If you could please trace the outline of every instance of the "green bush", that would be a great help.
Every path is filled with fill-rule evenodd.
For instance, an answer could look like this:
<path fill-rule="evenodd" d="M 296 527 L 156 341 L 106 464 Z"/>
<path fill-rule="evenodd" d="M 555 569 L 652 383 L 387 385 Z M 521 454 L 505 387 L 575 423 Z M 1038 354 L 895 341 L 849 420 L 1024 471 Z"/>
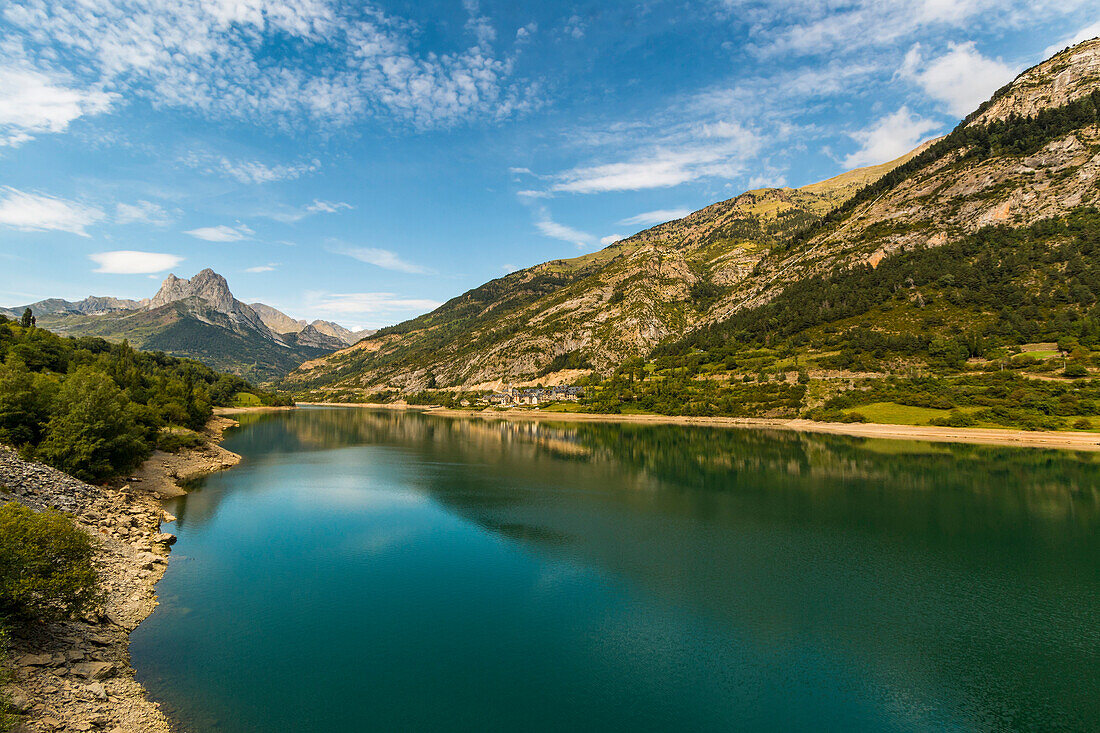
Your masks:
<path fill-rule="evenodd" d="M 69 516 L 54 510 L 35 512 L 14 502 L 0 505 L 0 616 L 18 620 L 53 620 L 85 612 L 97 607 L 100 601 L 97 574 L 92 563 L 93 549 L 89 536 L 75 526 Z"/>
<path fill-rule="evenodd" d="M 65 380 L 58 392 L 53 415 L 46 426 L 44 438 L 37 450 L 38 455 L 50 464 L 83 480 L 94 481 L 134 468 L 149 454 L 148 427 L 139 424 L 140 411 L 108 376 L 90 367 L 82 367 Z"/>
<path fill-rule="evenodd" d="M 851 412 L 843 415 L 839 422 L 846 423 L 866 423 L 870 421 L 868 419 L 864 414 L 857 412 Z"/>
<path fill-rule="evenodd" d="M 958 410 L 951 410 L 948 416 L 933 418 L 929 421 L 931 425 L 947 427 L 967 427 L 974 426 L 977 421 L 972 415 Z"/>
<path fill-rule="evenodd" d="M 1081 364 L 1070 364 L 1063 370 L 1063 376 L 1070 378 L 1081 378 L 1088 377 L 1089 373 L 1086 367 Z"/>
<path fill-rule="evenodd" d="M 196 449 L 201 447 L 205 442 L 204 438 L 196 432 L 181 428 L 165 428 L 160 431 L 157 440 L 157 448 L 162 451 L 173 453 L 177 453 L 185 449 Z"/>
<path fill-rule="evenodd" d="M 1091 421 L 1086 418 L 1080 418 L 1073 423 L 1073 427 L 1078 430 L 1089 430 L 1093 427 Z"/>

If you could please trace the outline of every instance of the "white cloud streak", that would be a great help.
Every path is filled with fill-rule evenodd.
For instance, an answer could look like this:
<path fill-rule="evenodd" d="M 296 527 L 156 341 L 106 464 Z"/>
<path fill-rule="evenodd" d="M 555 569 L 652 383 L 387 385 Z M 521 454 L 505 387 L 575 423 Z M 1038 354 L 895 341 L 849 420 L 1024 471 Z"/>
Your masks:
<path fill-rule="evenodd" d="M 44 194 L 24 192 L 10 187 L 0 188 L 0 225 L 24 231 L 64 231 L 88 238 L 86 228 L 106 218 L 104 212 L 96 207 Z"/>
<path fill-rule="evenodd" d="M 404 260 L 395 252 L 380 248 L 358 247 L 340 247 L 332 249 L 334 253 L 344 255 L 365 263 L 389 270 L 411 274 L 428 274 L 432 271 L 419 265 Z"/>
<path fill-rule="evenodd" d="M 271 165 L 255 160 L 236 160 L 223 156 L 192 153 L 180 160 L 186 166 L 234 180 L 244 184 L 261 184 L 293 180 L 320 169 L 321 165 L 319 160 L 289 164 L 277 164 Z"/>
<path fill-rule="evenodd" d="M 658 224 L 682 218 L 693 212 L 689 209 L 685 208 L 679 208 L 677 209 L 671 209 L 657 210 L 646 212 L 621 220 L 619 223 L 625 226 L 646 226 Z"/>
<path fill-rule="evenodd" d="M 140 251 L 121 250 L 90 254 L 89 258 L 99 266 L 94 271 L 98 273 L 117 274 L 149 274 L 162 272 L 171 269 L 183 261 L 183 257 L 172 254 L 156 253 Z"/>
<path fill-rule="evenodd" d="M 115 221 L 120 224 L 143 223 L 159 226 L 166 226 L 172 222 L 172 218 L 164 208 L 158 204 L 145 200 L 140 200 L 133 204 L 119 203 L 116 207 Z"/>
<path fill-rule="evenodd" d="M 183 232 L 199 239 L 211 242 L 234 242 L 249 239 L 255 232 L 245 225 L 239 225 L 235 227 L 224 225 L 216 225 L 218 226 L 203 227 Z"/>

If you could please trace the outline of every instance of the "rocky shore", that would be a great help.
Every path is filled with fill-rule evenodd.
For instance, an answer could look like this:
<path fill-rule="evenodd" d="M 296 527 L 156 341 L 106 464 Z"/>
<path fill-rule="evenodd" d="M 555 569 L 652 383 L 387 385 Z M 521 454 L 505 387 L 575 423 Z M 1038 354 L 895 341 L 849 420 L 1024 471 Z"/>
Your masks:
<path fill-rule="evenodd" d="M 71 514 L 79 527 L 91 535 L 97 546 L 96 562 L 106 600 L 102 611 L 85 618 L 19 630 L 12 639 L 13 679 L 8 691 L 18 711 L 24 716 L 16 731 L 109 731 L 113 733 L 167 733 L 170 729 L 168 720 L 135 679 L 129 653 L 129 633 L 154 610 L 157 604 L 155 586 L 166 570 L 169 548 L 176 537 L 161 531 L 161 522 L 174 520 L 162 510 L 159 498 L 181 492 L 177 483 L 237 464 L 240 457 L 216 445 L 224 429 L 236 423 L 225 418 L 213 418 L 206 431 L 207 445 L 173 455 L 157 452 L 128 480 L 103 487 L 86 484 L 44 464 L 26 461 L 10 449 L 0 446 L 0 502 L 13 500 L 37 510 L 55 508 Z"/>

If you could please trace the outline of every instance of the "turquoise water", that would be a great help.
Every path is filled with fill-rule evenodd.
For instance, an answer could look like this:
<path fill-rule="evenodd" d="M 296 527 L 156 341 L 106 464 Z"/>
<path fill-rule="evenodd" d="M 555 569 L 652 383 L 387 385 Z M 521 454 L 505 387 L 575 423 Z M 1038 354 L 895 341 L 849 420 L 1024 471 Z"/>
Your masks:
<path fill-rule="evenodd" d="M 162 605 L 131 637 L 138 678 L 187 731 L 567 730 L 1100 730 L 1100 464 L 1097 457 L 1061 452 L 921 444 L 775 432 L 629 425 L 506 423 L 352 409 L 311 409 L 247 417 L 225 443 L 245 460 L 169 506 L 179 539 L 159 591 Z"/>

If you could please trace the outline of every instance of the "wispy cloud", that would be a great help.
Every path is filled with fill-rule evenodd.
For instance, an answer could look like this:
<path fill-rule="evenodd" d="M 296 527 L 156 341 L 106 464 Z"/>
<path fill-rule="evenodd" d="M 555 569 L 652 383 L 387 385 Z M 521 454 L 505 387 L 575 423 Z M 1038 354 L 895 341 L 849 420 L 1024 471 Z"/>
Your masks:
<path fill-rule="evenodd" d="M 209 227 L 203 227 L 183 232 L 199 239 L 211 242 L 233 242 L 248 239 L 254 235 L 254 231 L 245 225 L 238 225 L 234 227 L 226 225 L 218 225 Z"/>
<path fill-rule="evenodd" d="M 338 246 L 331 249 L 334 253 L 344 255 L 365 263 L 389 270 L 411 274 L 428 274 L 433 271 L 416 264 L 406 261 L 393 251 L 379 248 Z"/>
<path fill-rule="evenodd" d="M 185 259 L 179 255 L 138 251 L 121 250 L 90 254 L 89 258 L 99 266 L 94 271 L 98 273 L 121 274 L 148 274 L 162 272 L 173 268 Z"/>
<path fill-rule="evenodd" d="M 172 218 L 164 208 L 158 204 L 145 200 L 139 200 L 133 204 L 119 203 L 116 207 L 115 221 L 120 224 L 137 223 L 145 223 L 160 226 L 166 226 L 172 222 Z"/>
<path fill-rule="evenodd" d="M 607 246 L 624 239 L 624 235 L 618 234 L 614 234 L 606 236 L 600 238 L 600 245 Z"/>
<path fill-rule="evenodd" d="M 855 132 L 850 135 L 860 145 L 859 149 L 844 159 L 845 166 L 854 167 L 883 163 L 899 157 L 914 148 L 933 131 L 940 127 L 938 123 L 921 117 L 911 112 L 907 106 L 903 106 L 894 113 L 880 119 L 864 130 Z"/>
<path fill-rule="evenodd" d="M 316 159 L 305 162 L 286 164 L 268 164 L 254 160 L 233 159 L 223 156 L 198 154 L 191 152 L 180 160 L 184 165 L 209 173 L 219 175 L 246 184 L 260 184 L 292 180 L 316 171 L 321 167 L 320 161 Z"/>
<path fill-rule="evenodd" d="M 11 33 L 21 39 L 29 61 L 39 69 L 49 68 L 61 57 L 100 83 L 128 96 L 145 98 L 158 107 L 184 108 L 209 116 L 295 124 L 308 121 L 341 126 L 366 116 L 381 116 L 423 127 L 447 126 L 476 118 L 503 119 L 538 104 L 534 85 L 514 78 L 515 49 L 497 49 L 495 28 L 473 3 L 467 3 L 469 43 L 448 54 L 421 49 L 417 25 L 369 6 L 341 4 L 327 0 L 254 0 L 247 2 L 211 2 L 207 0 L 102 0 L 92 3 L 60 3 L 55 0 L 24 0 L 7 6 L 2 13 Z M 271 47 L 279 44 L 279 63 L 271 63 Z"/>
<path fill-rule="evenodd" d="M 545 236 L 574 244 L 579 248 L 590 246 L 597 241 L 597 237 L 588 233 L 560 223 L 553 220 L 546 208 L 538 208 L 535 224 L 536 228 Z"/>
<path fill-rule="evenodd" d="M 279 263 L 268 263 L 266 264 L 246 268 L 245 272 L 255 274 L 273 271 L 279 266 Z"/>
<path fill-rule="evenodd" d="M 433 310 L 441 305 L 439 301 L 423 298 L 408 297 L 389 292 L 339 293 L 330 293 L 323 291 L 306 292 L 306 304 L 303 309 L 309 318 L 320 318 L 344 322 L 353 321 L 365 327 L 374 328 L 393 323 Z"/>
<path fill-rule="evenodd" d="M 1074 33 L 1065 37 L 1046 48 L 1043 53 L 1046 58 L 1068 47 L 1089 39 L 1100 36 L 1100 20 L 1080 29 Z"/>
<path fill-rule="evenodd" d="M 310 204 L 300 208 L 285 208 L 272 212 L 267 212 L 260 215 L 285 223 L 291 223 L 299 221 L 311 215 L 337 213 L 343 210 L 351 210 L 355 208 L 351 205 L 343 202 L 334 202 L 315 200 Z"/>
<path fill-rule="evenodd" d="M 693 212 L 689 209 L 685 208 L 678 208 L 676 209 L 668 209 L 656 210 L 643 213 L 621 220 L 619 223 L 625 226 L 645 226 L 658 224 L 682 218 Z"/>
<path fill-rule="evenodd" d="M 106 218 L 104 212 L 96 207 L 44 194 L 24 192 L 10 187 L 2 187 L 0 191 L 0 225 L 24 231 L 64 231 L 88 238 L 86 228 Z"/>
<path fill-rule="evenodd" d="M 93 89 L 81 89 L 67 81 L 32 69 L 19 66 L 0 67 L 0 147 L 19 145 L 32 139 L 39 134 L 64 132 L 73 121 L 83 116 L 105 113 L 119 97 L 115 94 Z"/>
<path fill-rule="evenodd" d="M 745 171 L 747 159 L 758 151 L 763 142 L 760 137 L 739 123 L 725 120 L 690 124 L 655 137 L 650 141 L 642 141 L 632 150 L 619 154 L 619 160 L 577 166 L 551 176 L 553 183 L 544 191 L 523 191 L 518 194 L 526 198 L 537 198 L 563 193 L 586 194 L 666 188 L 713 177 L 732 178 Z M 589 141 L 598 146 L 607 140 L 599 133 L 589 135 Z"/>

